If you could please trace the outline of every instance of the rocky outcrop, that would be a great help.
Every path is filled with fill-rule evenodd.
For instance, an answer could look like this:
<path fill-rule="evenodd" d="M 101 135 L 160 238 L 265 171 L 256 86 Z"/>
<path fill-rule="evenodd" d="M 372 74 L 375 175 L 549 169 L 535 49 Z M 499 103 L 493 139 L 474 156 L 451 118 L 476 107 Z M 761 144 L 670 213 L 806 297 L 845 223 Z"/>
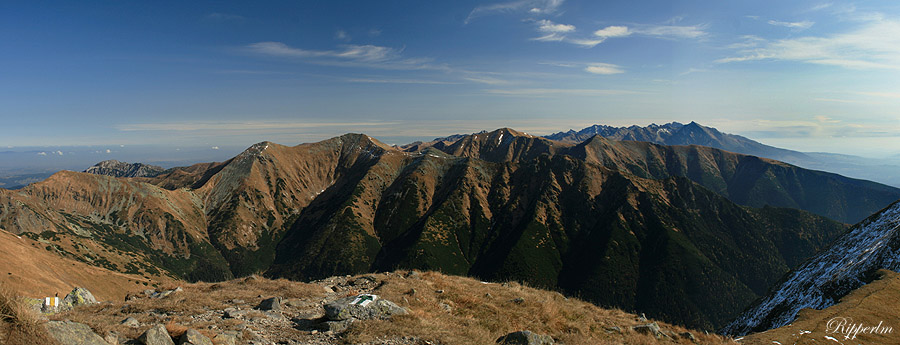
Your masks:
<path fill-rule="evenodd" d="M 519 331 L 508 334 L 497 339 L 497 343 L 503 345 L 550 345 L 554 344 L 553 338 L 547 335 L 543 335 L 537 334 L 528 330 Z"/>
<path fill-rule="evenodd" d="M 162 167 L 140 163 L 128 163 L 115 160 L 108 160 L 97 163 L 83 172 L 94 174 L 116 177 L 154 177 L 166 171 Z"/>
<path fill-rule="evenodd" d="M 264 300 L 260 302 L 256 309 L 266 311 L 281 311 L 282 307 L 281 305 L 283 299 L 280 297 L 273 297 Z"/>
<path fill-rule="evenodd" d="M 142 334 L 138 339 L 139 342 L 144 345 L 175 345 L 173 340 L 170 336 L 165 326 L 161 324 L 156 324 Z"/>
<path fill-rule="evenodd" d="M 88 305 L 97 303 L 96 299 L 91 292 L 84 288 L 80 287 L 76 287 L 68 294 L 64 297 L 62 301 L 62 305 L 67 308 L 71 308 L 83 305 Z"/>
<path fill-rule="evenodd" d="M 214 345 L 211 339 L 196 330 L 192 329 L 188 329 L 179 339 L 178 345 Z"/>
<path fill-rule="evenodd" d="M 408 314 L 407 310 L 390 301 L 380 298 L 376 295 L 368 294 L 363 294 L 356 296 L 343 298 L 333 302 L 329 303 L 324 306 L 326 318 L 332 321 L 339 321 L 351 319 L 365 320 L 374 319 L 388 319 L 395 315 L 399 315 Z"/>
<path fill-rule="evenodd" d="M 52 338 L 56 340 L 61 345 L 109 345 L 104 339 L 98 335 L 87 325 L 80 323 L 65 321 L 51 321 L 45 324 L 45 328 Z"/>

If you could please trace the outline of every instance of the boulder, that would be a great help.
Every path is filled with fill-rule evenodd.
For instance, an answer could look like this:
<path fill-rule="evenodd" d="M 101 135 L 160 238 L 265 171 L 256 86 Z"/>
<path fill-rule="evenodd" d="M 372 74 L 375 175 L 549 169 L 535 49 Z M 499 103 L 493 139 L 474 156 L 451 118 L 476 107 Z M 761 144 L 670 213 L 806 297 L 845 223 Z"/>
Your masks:
<path fill-rule="evenodd" d="M 236 335 L 225 333 L 219 333 L 213 337 L 214 344 L 223 345 L 237 345 L 238 339 Z"/>
<path fill-rule="evenodd" d="M 98 303 L 96 299 L 91 292 L 84 288 L 76 287 L 68 294 L 64 297 L 61 304 L 66 307 L 69 308 L 82 305 L 86 305 Z"/>
<path fill-rule="evenodd" d="M 348 329 L 351 324 L 354 320 L 352 319 L 346 319 L 348 320 L 336 321 L 326 321 L 321 323 L 316 326 L 316 329 L 325 332 L 339 333 L 344 331 Z"/>
<path fill-rule="evenodd" d="M 137 328 L 140 327 L 140 323 L 136 318 L 132 317 L 129 317 L 120 322 L 122 325 L 133 328 Z"/>
<path fill-rule="evenodd" d="M 246 310 L 240 310 L 236 308 L 230 307 L 225 309 L 224 308 L 223 318 L 242 318 L 249 312 Z"/>
<path fill-rule="evenodd" d="M 104 338 L 105 341 L 110 345 L 119 345 L 120 343 L 120 338 L 118 333 L 114 332 L 109 332 Z"/>
<path fill-rule="evenodd" d="M 148 345 L 175 345 L 173 340 L 169 335 L 164 325 L 160 324 L 156 324 L 142 334 L 138 339 L 141 344 Z"/>
<path fill-rule="evenodd" d="M 282 297 L 273 297 L 264 300 L 259 303 L 256 307 L 256 309 L 264 311 L 282 311 Z"/>
<path fill-rule="evenodd" d="M 542 335 L 534 333 L 528 330 L 527 330 L 510 333 L 497 339 L 497 344 L 510 345 L 549 345 L 554 344 L 553 338 L 547 335 Z"/>
<path fill-rule="evenodd" d="M 683 332 L 679 334 L 681 337 L 687 339 L 692 342 L 696 342 L 697 340 L 697 338 L 690 332 Z"/>
<path fill-rule="evenodd" d="M 408 314 L 407 310 L 390 301 L 379 298 L 377 295 L 364 294 L 353 297 L 346 297 L 327 304 L 324 307 L 327 320 L 336 321 L 346 320 L 351 318 L 360 320 L 377 319 L 387 319 L 395 315 Z"/>
<path fill-rule="evenodd" d="M 212 340 L 198 331 L 194 329 L 189 329 L 179 338 L 179 345 L 213 345 Z"/>
<path fill-rule="evenodd" d="M 661 335 L 661 329 L 657 323 L 653 322 L 648 324 L 635 326 L 631 329 L 639 333 L 657 336 Z"/>
<path fill-rule="evenodd" d="M 91 328 L 84 324 L 67 321 L 51 321 L 45 324 L 45 328 L 51 337 L 55 339 L 60 345 L 108 345 L 108 343 L 100 336 L 93 332 Z"/>

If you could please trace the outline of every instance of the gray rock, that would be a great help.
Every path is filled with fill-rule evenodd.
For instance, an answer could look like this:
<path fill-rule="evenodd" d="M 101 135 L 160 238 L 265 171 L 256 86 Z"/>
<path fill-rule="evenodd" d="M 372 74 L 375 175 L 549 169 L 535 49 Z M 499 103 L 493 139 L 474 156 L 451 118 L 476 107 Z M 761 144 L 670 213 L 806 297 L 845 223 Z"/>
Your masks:
<path fill-rule="evenodd" d="M 547 335 L 540 335 L 527 330 L 510 333 L 497 339 L 497 344 L 512 345 L 549 345 L 554 343 L 553 338 Z"/>
<path fill-rule="evenodd" d="M 374 295 L 361 295 L 357 296 L 343 298 L 327 304 L 324 307 L 327 320 L 338 321 L 354 318 L 362 320 L 375 319 L 387 319 L 395 315 L 407 314 L 408 311 L 392 302 L 378 297 Z M 374 296 L 375 301 L 367 303 L 360 299 L 368 299 L 373 298 L 365 296 Z M 357 301 L 356 304 L 351 302 Z"/>
<path fill-rule="evenodd" d="M 193 329 L 189 329 L 179 338 L 179 345 L 213 345 L 212 340 L 198 331 Z"/>
<path fill-rule="evenodd" d="M 690 332 L 683 332 L 679 334 L 681 337 L 689 340 L 693 342 L 696 342 L 697 340 L 695 336 Z"/>
<path fill-rule="evenodd" d="M 229 307 L 224 310 L 224 314 L 223 317 L 226 318 L 242 318 L 248 311 L 236 309 L 236 308 Z"/>
<path fill-rule="evenodd" d="M 439 305 L 444 311 L 448 312 L 452 312 L 452 307 L 449 305 L 445 303 L 440 303 Z"/>
<path fill-rule="evenodd" d="M 315 327 L 319 330 L 325 332 L 339 333 L 347 330 L 354 320 L 352 319 L 346 319 L 348 320 L 334 321 L 326 321 L 319 324 Z"/>
<path fill-rule="evenodd" d="M 657 336 L 657 337 L 661 335 L 661 329 L 657 323 L 653 322 L 648 324 L 635 326 L 631 329 L 639 333 Z"/>
<path fill-rule="evenodd" d="M 120 336 L 115 332 L 109 332 L 104 338 L 105 341 L 110 345 L 119 345 L 120 343 Z"/>
<path fill-rule="evenodd" d="M 264 300 L 259 303 L 256 307 L 256 309 L 264 311 L 282 311 L 282 297 L 273 297 Z"/>
<path fill-rule="evenodd" d="M 84 288 L 76 287 L 68 294 L 63 298 L 62 305 L 70 308 L 76 306 L 93 304 L 98 303 L 96 299 L 91 293 L 91 292 Z"/>
<path fill-rule="evenodd" d="M 120 323 L 120 324 L 133 328 L 137 328 L 140 326 L 140 322 L 136 319 L 133 317 L 129 317 L 125 319 Z"/>
<path fill-rule="evenodd" d="M 263 312 L 265 316 L 271 319 L 278 321 L 283 321 L 288 320 L 281 312 L 271 311 L 266 311 L 264 312 Z"/>
<path fill-rule="evenodd" d="M 213 337 L 213 339 L 214 343 L 220 345 L 237 345 L 237 340 L 238 342 L 237 336 L 230 334 L 222 333 L 220 333 Z"/>
<path fill-rule="evenodd" d="M 84 324 L 67 321 L 51 321 L 45 324 L 45 328 L 51 337 L 55 339 L 60 345 L 108 345 L 108 343 L 100 336 L 93 332 L 91 328 Z"/>
<path fill-rule="evenodd" d="M 142 334 L 138 339 L 141 344 L 148 345 L 175 345 L 172 339 L 169 335 L 164 325 L 160 324 L 156 324 Z"/>

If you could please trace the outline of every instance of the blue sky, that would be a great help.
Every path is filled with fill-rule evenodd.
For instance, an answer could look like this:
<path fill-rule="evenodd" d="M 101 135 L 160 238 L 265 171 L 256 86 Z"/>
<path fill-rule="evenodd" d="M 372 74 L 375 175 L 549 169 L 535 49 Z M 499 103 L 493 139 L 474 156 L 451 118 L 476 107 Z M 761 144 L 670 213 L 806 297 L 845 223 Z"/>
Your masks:
<path fill-rule="evenodd" d="M 244 147 L 264 139 L 290 145 L 361 131 L 391 144 L 508 126 L 539 135 L 594 124 L 623 125 L 694 121 L 786 148 L 879 156 L 900 153 L 900 23 L 900 5 L 893 1 L 620 1 L 520 0 L 516 1 L 327 1 L 251 2 L 207 1 L 178 2 L 98 1 L 83 2 L 3 1 L 0 7 L 0 147 L 95 145 L 97 153 L 123 145 L 157 145 L 171 147 Z"/>

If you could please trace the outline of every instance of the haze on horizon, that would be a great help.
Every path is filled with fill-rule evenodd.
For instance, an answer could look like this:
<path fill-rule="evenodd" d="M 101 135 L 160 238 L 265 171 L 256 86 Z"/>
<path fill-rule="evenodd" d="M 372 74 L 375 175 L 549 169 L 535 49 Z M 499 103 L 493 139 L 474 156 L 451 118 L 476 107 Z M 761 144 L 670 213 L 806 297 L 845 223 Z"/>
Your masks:
<path fill-rule="evenodd" d="M 799 1 L 791 2 L 641 1 L 514 0 L 506 1 L 389 2 L 322 1 L 249 3 L 222 1 L 132 3 L 4 2 L 0 6 L 0 122 L 4 129 L 0 147 L 47 146 L 95 147 L 101 153 L 126 145 L 194 148 L 244 147 L 264 139 L 290 145 L 315 141 L 349 132 L 363 132 L 391 144 L 506 127 L 540 135 L 597 124 L 624 126 L 693 121 L 776 146 L 803 151 L 821 151 L 872 156 L 900 154 L 900 85 L 900 5 L 890 1 Z"/>

